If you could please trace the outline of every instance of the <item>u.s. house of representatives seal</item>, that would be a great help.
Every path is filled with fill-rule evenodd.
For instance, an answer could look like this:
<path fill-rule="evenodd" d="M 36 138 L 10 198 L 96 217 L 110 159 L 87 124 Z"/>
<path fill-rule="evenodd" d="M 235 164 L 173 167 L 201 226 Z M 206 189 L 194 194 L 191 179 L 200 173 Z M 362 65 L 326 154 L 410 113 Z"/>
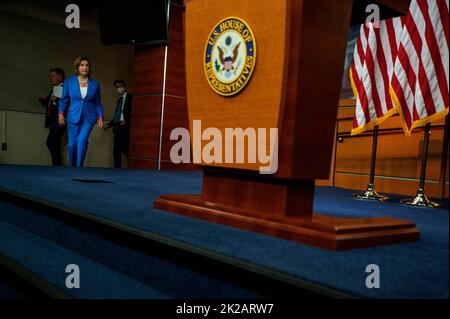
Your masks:
<path fill-rule="evenodd" d="M 256 59 L 256 45 L 254 36 L 250 28 L 246 22 L 239 18 L 235 17 L 228 17 L 217 24 L 210 33 L 206 46 L 204 58 L 205 63 L 204 65 L 206 77 L 212 89 L 217 93 L 223 96 L 233 96 L 242 90 L 249 82 L 255 67 Z"/>

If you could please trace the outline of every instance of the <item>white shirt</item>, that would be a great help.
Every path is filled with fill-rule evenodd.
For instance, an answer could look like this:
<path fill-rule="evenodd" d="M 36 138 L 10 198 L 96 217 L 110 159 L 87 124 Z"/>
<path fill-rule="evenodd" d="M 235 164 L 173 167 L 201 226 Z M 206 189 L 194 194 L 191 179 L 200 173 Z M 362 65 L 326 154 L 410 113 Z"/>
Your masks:
<path fill-rule="evenodd" d="M 126 92 L 122 95 L 122 99 L 121 112 L 120 121 L 124 121 L 124 117 L 123 113 L 125 100 L 126 100 L 127 92 Z"/>
<path fill-rule="evenodd" d="M 80 90 L 82 99 L 84 99 L 86 97 L 87 93 L 87 86 L 85 87 L 80 87 Z"/>

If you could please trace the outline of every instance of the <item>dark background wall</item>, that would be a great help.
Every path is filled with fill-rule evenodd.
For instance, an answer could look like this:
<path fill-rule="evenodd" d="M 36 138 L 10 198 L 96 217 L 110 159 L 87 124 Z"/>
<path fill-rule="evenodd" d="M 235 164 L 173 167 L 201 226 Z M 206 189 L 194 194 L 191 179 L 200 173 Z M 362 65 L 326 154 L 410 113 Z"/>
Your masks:
<path fill-rule="evenodd" d="M 135 50 L 133 74 L 134 101 L 132 111 L 132 126 L 130 136 L 130 146 L 129 167 L 153 169 L 158 168 L 158 161 L 160 158 L 160 169 L 192 169 L 192 165 L 174 165 L 170 160 L 170 149 L 174 142 L 170 141 L 170 132 L 177 127 L 188 128 L 188 120 L 186 100 L 185 71 L 183 26 L 184 22 L 184 6 L 182 0 L 171 1 L 169 31 L 169 44 L 167 48 L 167 63 L 165 63 L 166 47 L 157 47 L 137 46 Z M 160 145 L 161 129 L 162 127 L 162 142 Z"/>

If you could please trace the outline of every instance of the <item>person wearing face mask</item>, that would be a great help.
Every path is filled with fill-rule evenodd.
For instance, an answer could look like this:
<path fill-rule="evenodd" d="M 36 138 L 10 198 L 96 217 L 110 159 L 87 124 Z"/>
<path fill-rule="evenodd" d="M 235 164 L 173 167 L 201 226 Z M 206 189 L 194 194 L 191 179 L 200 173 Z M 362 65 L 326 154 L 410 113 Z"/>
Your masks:
<path fill-rule="evenodd" d="M 114 80 L 114 86 L 119 96 L 116 107 L 113 120 L 109 121 L 105 129 L 105 130 L 111 127 L 113 128 L 114 138 L 113 159 L 114 157 L 114 168 L 121 168 L 122 164 L 122 153 L 127 159 L 128 157 L 129 138 L 131 115 L 132 94 L 127 91 L 125 81 L 120 79 Z"/>
<path fill-rule="evenodd" d="M 92 64 L 88 58 L 84 57 L 80 57 L 75 60 L 74 65 L 75 74 L 65 80 L 63 87 L 62 96 L 59 102 L 59 108 L 58 121 L 61 126 L 65 125 L 67 120 L 68 143 L 68 149 L 70 166 L 75 167 L 82 167 L 83 165 L 87 150 L 89 136 L 96 122 L 99 128 L 104 128 L 103 119 L 103 107 L 101 101 L 100 86 L 99 82 L 91 77 Z M 67 119 L 65 115 L 67 110 Z"/>

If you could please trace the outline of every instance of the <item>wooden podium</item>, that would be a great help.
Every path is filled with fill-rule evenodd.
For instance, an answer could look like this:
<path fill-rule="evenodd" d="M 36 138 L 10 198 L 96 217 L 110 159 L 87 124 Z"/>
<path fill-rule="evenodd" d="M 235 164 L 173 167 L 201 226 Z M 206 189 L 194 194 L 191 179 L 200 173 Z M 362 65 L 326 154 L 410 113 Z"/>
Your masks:
<path fill-rule="evenodd" d="M 204 170 L 202 195 L 163 195 L 154 202 L 154 207 L 187 216 L 295 241 L 331 250 L 339 250 L 418 240 L 419 234 L 414 222 L 390 218 L 343 218 L 313 214 L 314 180 L 328 178 L 334 139 L 335 125 L 352 4 L 352 0 L 316 0 L 312 1 L 290 0 L 231 0 L 220 2 L 209 0 L 191 0 L 186 3 L 185 37 L 186 51 L 187 100 L 191 133 L 194 120 L 201 120 L 202 128 L 214 127 L 223 132 L 227 128 L 278 128 L 278 169 L 274 175 L 259 174 L 258 163 L 201 163 Z M 237 95 L 223 97 L 212 89 L 205 73 L 205 54 L 209 56 L 207 44 L 212 28 L 228 17 L 237 17 L 248 24 L 253 32 L 257 54 L 252 76 L 245 87 Z"/>

